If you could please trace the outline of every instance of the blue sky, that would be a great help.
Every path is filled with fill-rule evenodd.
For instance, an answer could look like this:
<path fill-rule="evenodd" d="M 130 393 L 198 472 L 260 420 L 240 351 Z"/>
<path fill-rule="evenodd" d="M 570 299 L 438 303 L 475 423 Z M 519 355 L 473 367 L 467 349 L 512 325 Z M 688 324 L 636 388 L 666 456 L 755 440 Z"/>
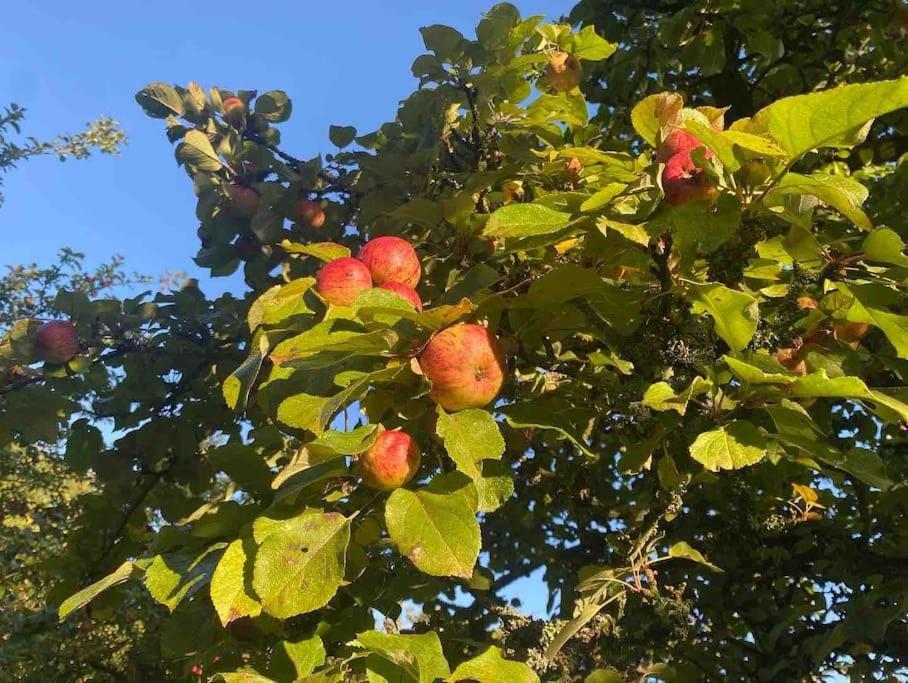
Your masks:
<path fill-rule="evenodd" d="M 49 262 L 61 245 L 85 252 L 91 264 L 118 252 L 126 257 L 126 268 L 154 275 L 167 271 L 182 271 L 205 282 L 205 273 L 190 260 L 198 247 L 191 184 L 176 164 L 161 121 L 145 118 L 132 96 L 148 81 L 195 82 L 233 89 L 284 89 L 294 100 L 294 117 L 281 127 L 286 150 L 303 159 L 332 148 L 326 136 L 329 124 L 355 125 L 364 133 L 393 118 L 399 101 L 417 87 L 409 69 L 413 59 L 424 51 L 418 27 L 438 23 L 454 26 L 471 37 L 475 24 L 495 0 L 414 1 L 410 0 L 349 0 L 343 3 L 222 1 L 170 3 L 46 0 L 39 2 L 14 2 L 5 7 L 0 36 L 0 104 L 13 101 L 28 109 L 27 132 L 39 138 L 76 130 L 102 113 L 118 119 L 130 139 L 121 156 L 61 164 L 50 158 L 28 162 L 6 177 L 6 203 L 0 210 L 0 266 L 29 261 Z M 516 3 L 524 15 L 541 14 L 554 21 L 571 7 L 570 0 L 523 0 Z M 240 278 L 202 284 L 210 295 L 236 286 Z"/>

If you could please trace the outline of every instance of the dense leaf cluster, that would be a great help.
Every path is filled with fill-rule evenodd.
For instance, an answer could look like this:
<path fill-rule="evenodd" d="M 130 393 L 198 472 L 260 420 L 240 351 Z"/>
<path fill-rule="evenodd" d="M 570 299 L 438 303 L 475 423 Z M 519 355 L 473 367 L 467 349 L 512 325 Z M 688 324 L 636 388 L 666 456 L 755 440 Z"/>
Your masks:
<path fill-rule="evenodd" d="M 162 628 L 161 652 L 180 675 L 238 681 L 820 680 L 832 671 L 877 678 L 904 674 L 906 637 L 905 429 L 908 422 L 905 218 L 882 190 L 904 186 L 904 165 L 874 153 L 841 165 L 843 153 L 883 139 L 873 121 L 908 108 L 908 79 L 790 83 L 785 65 L 806 66 L 769 31 L 779 11 L 807 11 L 798 2 L 737 12 L 737 3 L 626 3 L 580 3 L 572 16 L 582 29 L 524 18 L 509 4 L 496 5 L 477 26 L 475 40 L 441 25 L 421 29 L 427 50 L 412 66 L 421 88 L 401 103 L 396 119 L 370 134 L 333 126 L 334 154 L 299 160 L 281 148 L 280 128 L 293 113 L 288 95 L 150 83 L 136 97 L 147 114 L 162 121 L 198 196 L 199 264 L 222 276 L 243 267 L 249 295 L 208 301 L 191 282 L 182 291 L 120 301 L 62 292 L 58 304 L 76 323 L 85 351 L 64 366 L 33 363 L 34 320 L 14 324 L 0 351 L 14 378 L 3 391 L 0 433 L 6 442 L 55 442 L 67 427 L 66 462 L 97 477 L 104 498 L 86 509 L 68 544 L 80 561 L 67 576 L 72 592 L 58 607 L 63 622 L 139 583 L 171 614 Z M 485 408 L 447 411 L 434 403 L 418 358 L 433 334 L 462 322 L 483 324 L 497 336 L 507 357 L 508 378 L 497 400 Z M 350 256 L 368 239 L 390 234 L 406 237 L 421 256 L 423 312 L 389 291 L 369 288 L 347 306 L 330 305 L 318 292 L 315 275 L 324 263 Z M 384 428 L 410 433 L 424 453 L 414 481 L 388 494 L 363 486 L 355 464 Z M 542 568 L 552 618 L 527 618 L 507 589 Z M 565 54 L 578 61 L 590 77 L 583 89 L 603 105 L 593 114 L 581 90 L 551 75 Z M 875 58 L 874 77 L 898 74 L 898 54 L 845 59 L 855 70 Z M 327 221 L 316 227 L 294 211 L 301 199 L 320 204 Z M 816 32 L 843 41 L 835 24 Z M 842 5 L 843 27 L 858 12 Z"/>

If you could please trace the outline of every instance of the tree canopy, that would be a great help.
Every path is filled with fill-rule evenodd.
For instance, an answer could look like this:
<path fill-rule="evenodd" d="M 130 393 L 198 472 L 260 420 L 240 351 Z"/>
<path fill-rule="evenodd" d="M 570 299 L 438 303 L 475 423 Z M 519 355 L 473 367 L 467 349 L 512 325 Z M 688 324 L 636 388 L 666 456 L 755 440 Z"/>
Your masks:
<path fill-rule="evenodd" d="M 66 477 L 92 484 L 60 509 L 66 533 L 53 537 L 54 588 L 46 594 L 64 628 L 106 620 L 137 644 L 105 674 L 116 680 L 335 681 L 820 681 L 837 672 L 857 680 L 896 680 L 907 672 L 908 298 L 905 137 L 907 15 L 902 4 L 830 2 L 582 2 L 563 24 L 523 16 L 508 2 L 492 7 L 469 37 L 441 24 L 421 29 L 426 51 L 412 63 L 419 87 L 376 132 L 332 125 L 325 155 L 301 160 L 280 142 L 294 109 L 287 93 L 152 82 L 135 95 L 148 117 L 159 120 L 198 198 L 198 265 L 221 277 L 242 269 L 247 292 L 210 300 L 192 280 L 176 291 L 120 298 L 75 287 L 11 325 L 0 349 L 0 441 L 13 462 L 35 447 Z M 47 361 L 48 317 L 72 321 L 79 349 L 60 364 Z M 541 570 L 551 615 L 525 614 L 509 588 Z M 133 636 L 126 613 L 143 614 L 143 637 Z M 148 633 L 160 644 L 160 661 L 147 664 Z M 382 450 L 389 433 L 401 450 Z"/>

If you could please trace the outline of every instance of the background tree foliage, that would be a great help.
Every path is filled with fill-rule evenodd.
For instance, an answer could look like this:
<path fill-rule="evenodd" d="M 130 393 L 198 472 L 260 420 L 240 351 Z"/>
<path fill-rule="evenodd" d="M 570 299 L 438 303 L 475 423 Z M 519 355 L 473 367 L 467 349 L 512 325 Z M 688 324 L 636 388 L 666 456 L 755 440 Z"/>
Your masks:
<path fill-rule="evenodd" d="M 151 83 L 136 96 L 147 114 L 162 121 L 198 196 L 199 264 L 222 276 L 243 267 L 248 295 L 208 300 L 191 281 L 181 291 L 123 299 L 62 289 L 49 311 L 75 321 L 83 351 L 63 367 L 33 362 L 34 317 L 14 323 L 0 349 L 6 380 L 0 391 L 0 439 L 30 472 L 26 444 L 60 452 L 71 476 L 89 478 L 91 490 L 60 509 L 67 534 L 50 595 L 65 628 L 114 616 L 118 634 L 130 633 L 124 614 L 139 608 L 148 629 L 106 676 L 128 680 L 218 678 L 228 681 L 427 681 L 822 680 L 835 670 L 859 680 L 896 680 L 905 673 L 908 549 L 905 527 L 908 341 L 902 128 L 908 102 L 902 5 L 871 3 L 581 2 L 570 14 L 574 27 L 521 18 L 511 4 L 498 4 L 478 23 L 475 40 L 440 25 L 421 29 L 427 51 L 412 66 L 421 88 L 401 103 L 395 120 L 368 134 L 332 126 L 332 154 L 302 161 L 281 147 L 280 128 L 293 113 L 288 95 Z M 452 413 L 435 407 L 418 353 L 435 332 L 462 321 L 481 322 L 499 337 L 508 359 L 508 380 L 494 405 Z M 354 253 L 367 240 L 386 233 L 406 236 L 421 255 L 423 313 L 379 288 L 362 293 L 349 307 L 326 304 L 312 278 L 325 263 Z M 355 461 L 375 441 L 378 426 L 406 429 L 424 452 L 415 481 L 387 495 L 361 485 Z M 698 198 L 676 203 L 658 149 L 678 129 L 703 141 L 690 155 Z M 554 618 L 526 617 L 504 590 L 542 567 Z M 579 59 L 586 79 L 581 90 L 553 91 L 545 69 L 556 51 Z M 318 201 L 328 216 L 322 227 L 287 221 L 299 199 Z M 153 642 L 159 643 L 162 665 L 142 663 Z M 245 102 L 246 115 L 224 112 L 230 96 Z"/>
<path fill-rule="evenodd" d="M 51 140 L 40 140 L 30 135 L 21 140 L 23 122 L 26 116 L 26 109 L 12 102 L 0 112 L 0 186 L 2 186 L 2 176 L 14 169 L 21 162 L 37 156 L 54 155 L 62 162 L 70 158 L 81 159 L 89 157 L 93 150 L 106 154 L 117 154 L 120 148 L 125 142 L 125 134 L 120 130 L 117 122 L 109 117 L 102 117 L 88 124 L 86 130 L 73 135 L 60 135 Z M 0 206 L 5 198 L 0 191 Z"/>

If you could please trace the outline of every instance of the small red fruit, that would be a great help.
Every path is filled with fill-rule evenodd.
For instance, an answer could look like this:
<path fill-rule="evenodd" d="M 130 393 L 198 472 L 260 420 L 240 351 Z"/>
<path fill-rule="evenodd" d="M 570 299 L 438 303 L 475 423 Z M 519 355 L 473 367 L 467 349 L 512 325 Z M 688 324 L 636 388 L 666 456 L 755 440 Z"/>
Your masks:
<path fill-rule="evenodd" d="M 238 126 L 243 123 L 245 117 L 246 107 L 243 101 L 235 97 L 226 98 L 222 103 L 222 108 L 224 117 L 231 125 Z"/>
<path fill-rule="evenodd" d="M 389 282 L 398 282 L 414 288 L 418 283 L 421 275 L 421 266 L 417 255 L 411 244 L 402 238 L 391 236 L 383 236 L 371 240 L 364 245 L 359 254 L 359 259 L 367 266 L 376 285 L 380 285 Z"/>
<path fill-rule="evenodd" d="M 61 321 L 53 321 L 44 324 L 38 328 L 34 338 L 34 348 L 37 355 L 40 359 L 53 364 L 62 364 L 68 362 L 79 353 L 79 339 L 74 327 L 69 322 Z"/>
<path fill-rule="evenodd" d="M 359 293 L 372 287 L 372 280 L 368 268 L 359 260 L 351 257 L 347 257 L 328 262 L 319 272 L 316 279 L 318 293 L 331 304 L 349 306 L 354 302 Z"/>
<path fill-rule="evenodd" d="M 260 195 L 255 189 L 244 185 L 235 184 L 231 184 L 228 189 L 228 194 L 231 205 L 237 212 L 245 216 L 250 217 L 255 214 L 258 210 L 260 202 Z"/>
<path fill-rule="evenodd" d="M 419 312 L 423 311 L 423 306 L 420 296 L 413 288 L 398 282 L 386 282 L 378 286 L 379 288 L 387 290 L 396 294 L 401 298 L 412 304 L 415 309 Z"/>
<path fill-rule="evenodd" d="M 411 480 L 418 470 L 421 460 L 421 451 L 410 435 L 398 430 L 389 430 L 381 433 L 371 447 L 361 455 L 359 462 L 360 471 L 364 482 L 369 486 L 379 490 L 388 491 L 401 487 Z"/>
<path fill-rule="evenodd" d="M 459 324 L 443 330 L 431 338 L 419 358 L 419 363 L 424 375 L 434 384 L 430 396 L 446 410 L 457 410 L 482 407 L 493 401 L 500 391 L 505 375 L 504 355 L 497 339 L 487 328 L 476 324 Z"/>
<path fill-rule="evenodd" d="M 319 202 L 306 199 L 301 199 L 294 206 L 291 213 L 293 220 L 300 224 L 311 228 L 318 229 L 324 225 L 326 218 L 325 212 Z"/>
<path fill-rule="evenodd" d="M 694 163 L 689 152 L 682 152 L 672 157 L 665 166 L 662 175 L 662 184 L 666 199 L 672 205 L 681 205 L 693 200 L 706 199 L 714 199 L 718 194 L 717 189 L 711 185 L 709 176 Z"/>
<path fill-rule="evenodd" d="M 580 175 L 583 167 L 582 163 L 579 158 L 573 157 L 566 163 L 565 168 L 569 179 L 573 182 L 575 182 L 580 179 Z"/>
<path fill-rule="evenodd" d="M 690 133 L 681 129 L 674 129 L 657 148 L 656 157 L 659 162 L 665 163 L 678 154 L 683 153 L 689 153 L 696 149 L 704 146 L 703 143 Z M 711 150 L 706 150 L 707 157 L 711 156 Z"/>

